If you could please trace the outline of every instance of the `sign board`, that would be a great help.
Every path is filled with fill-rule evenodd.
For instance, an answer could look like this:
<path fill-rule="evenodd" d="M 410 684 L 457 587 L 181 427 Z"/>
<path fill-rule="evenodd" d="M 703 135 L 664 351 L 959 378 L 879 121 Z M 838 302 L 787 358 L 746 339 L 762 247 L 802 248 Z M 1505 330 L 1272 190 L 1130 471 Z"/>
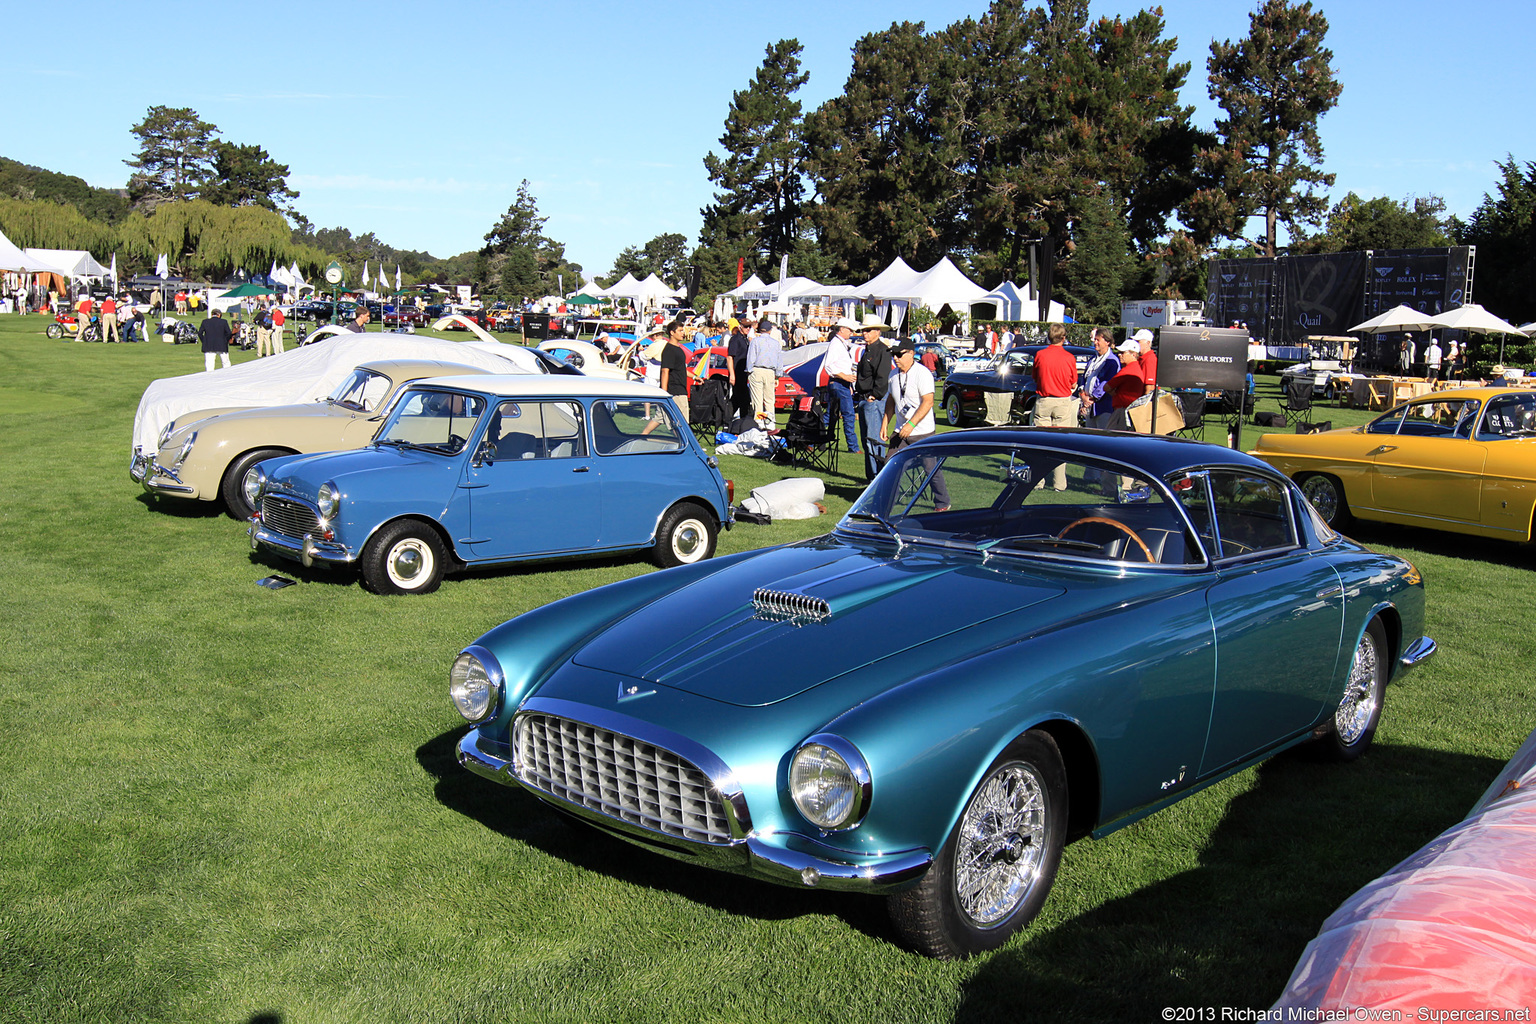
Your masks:
<path fill-rule="evenodd" d="M 472 285 L 456 285 L 456 292 L 460 303 L 468 305 L 471 301 L 472 289 Z"/>
<path fill-rule="evenodd" d="M 1157 373 L 1159 388 L 1200 388 L 1209 391 L 1246 391 L 1249 333 L 1240 329 L 1200 327 L 1164 327 L 1159 334 Z"/>

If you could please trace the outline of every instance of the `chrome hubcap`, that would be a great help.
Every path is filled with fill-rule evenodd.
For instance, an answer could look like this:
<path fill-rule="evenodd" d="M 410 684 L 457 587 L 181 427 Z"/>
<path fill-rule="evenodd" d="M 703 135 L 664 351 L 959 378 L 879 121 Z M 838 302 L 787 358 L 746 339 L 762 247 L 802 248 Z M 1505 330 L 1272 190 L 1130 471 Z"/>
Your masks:
<path fill-rule="evenodd" d="M 982 784 L 964 813 L 957 838 L 954 881 L 957 905 L 970 920 L 984 927 L 1005 920 L 1030 892 L 1038 878 L 1046 843 L 1046 800 L 1041 779 L 1032 765 L 1014 761 L 995 770 Z"/>
<path fill-rule="evenodd" d="M 1338 511 L 1338 496 L 1332 483 L 1321 477 L 1314 476 L 1305 481 L 1302 491 L 1326 523 L 1333 523 Z"/>
<path fill-rule="evenodd" d="M 1336 729 L 1341 740 L 1347 745 L 1357 742 L 1364 734 L 1376 711 L 1380 698 L 1378 651 L 1373 638 L 1369 632 L 1363 636 L 1354 656 L 1345 693 L 1335 716 Z"/>
<path fill-rule="evenodd" d="M 398 585 L 408 587 L 416 583 L 428 573 L 431 567 L 431 553 L 421 541 L 414 539 L 400 541 L 392 549 L 387 560 L 387 566 L 390 577 Z"/>
<path fill-rule="evenodd" d="M 674 533 L 673 540 L 673 548 L 675 556 L 685 562 L 694 561 L 702 555 L 707 544 L 707 534 L 702 524 L 696 520 L 689 519 L 680 524 Z"/>

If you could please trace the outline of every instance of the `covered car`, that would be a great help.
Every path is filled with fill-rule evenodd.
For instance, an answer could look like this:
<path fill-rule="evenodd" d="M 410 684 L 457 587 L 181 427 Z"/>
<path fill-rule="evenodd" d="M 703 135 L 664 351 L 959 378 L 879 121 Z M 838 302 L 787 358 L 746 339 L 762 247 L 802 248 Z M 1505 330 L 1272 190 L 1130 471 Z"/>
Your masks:
<path fill-rule="evenodd" d="M 1391 680 L 1435 651 L 1425 634 L 1423 581 L 1407 560 L 1366 550 L 1323 525 L 1294 485 L 1252 456 L 1192 441 L 1087 430 L 1008 428 L 946 433 L 899 450 L 829 535 L 626 580 L 533 610 L 491 630 L 462 652 L 450 668 L 450 697 L 472 726 L 459 743 L 460 764 L 642 847 L 680 860 L 793 886 L 884 894 L 902 940 L 928 955 L 957 958 L 1000 946 L 1042 909 L 1067 840 L 1107 834 L 1292 745 L 1311 744 L 1323 757 L 1351 761 L 1369 749 Z"/>

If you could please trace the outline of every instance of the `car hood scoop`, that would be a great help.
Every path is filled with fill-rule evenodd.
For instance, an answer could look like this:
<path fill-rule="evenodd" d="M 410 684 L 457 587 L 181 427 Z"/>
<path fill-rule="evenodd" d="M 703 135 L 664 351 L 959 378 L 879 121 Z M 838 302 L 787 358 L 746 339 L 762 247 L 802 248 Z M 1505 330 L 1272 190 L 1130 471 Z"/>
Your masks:
<path fill-rule="evenodd" d="M 749 558 L 669 594 L 594 636 L 572 659 L 578 664 L 744 706 L 761 706 L 785 699 L 827 680 L 1064 593 L 1062 588 L 1013 571 L 955 558 L 908 551 L 900 556 L 820 541 L 786 547 Z"/>

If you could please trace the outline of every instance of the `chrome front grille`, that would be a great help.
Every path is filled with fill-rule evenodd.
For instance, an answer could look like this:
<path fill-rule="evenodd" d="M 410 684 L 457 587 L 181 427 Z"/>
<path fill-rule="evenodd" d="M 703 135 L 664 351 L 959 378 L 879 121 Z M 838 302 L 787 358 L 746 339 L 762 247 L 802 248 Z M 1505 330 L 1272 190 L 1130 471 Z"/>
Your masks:
<path fill-rule="evenodd" d="M 514 730 L 517 772 L 524 783 L 576 805 L 649 830 L 696 842 L 726 845 L 733 839 L 724 801 L 707 775 L 693 764 L 670 751 L 618 733 L 560 717 L 531 713 L 518 716 Z"/>
<path fill-rule="evenodd" d="M 760 618 L 823 620 L 830 616 L 830 606 L 826 600 L 792 592 L 758 588 L 753 595 L 754 610 Z"/>
<path fill-rule="evenodd" d="M 320 534 L 319 518 L 315 509 L 299 501 L 280 495 L 269 494 L 263 497 L 261 503 L 262 523 L 272 530 L 284 535 L 301 538 L 308 534 Z"/>

